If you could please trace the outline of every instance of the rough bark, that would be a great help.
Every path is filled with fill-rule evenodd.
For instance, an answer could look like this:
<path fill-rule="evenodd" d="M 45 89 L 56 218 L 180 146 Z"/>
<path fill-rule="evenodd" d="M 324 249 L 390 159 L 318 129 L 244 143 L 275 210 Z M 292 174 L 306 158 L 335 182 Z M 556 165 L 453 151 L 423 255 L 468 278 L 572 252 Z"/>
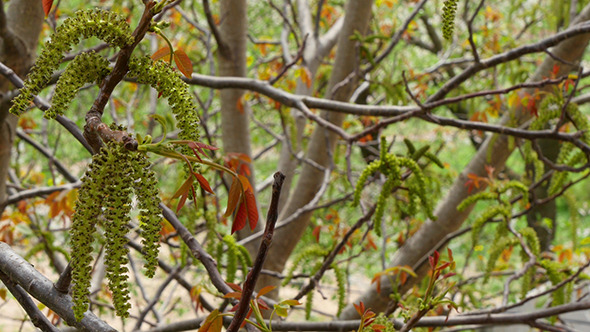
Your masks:
<path fill-rule="evenodd" d="M 220 49 L 218 61 L 220 76 L 246 77 L 246 54 L 248 21 L 247 20 L 247 0 L 221 0 L 220 5 L 220 17 L 221 21 L 219 29 L 222 42 L 226 47 Z M 242 99 L 244 91 L 240 89 L 226 89 L 220 91 L 221 99 L 221 124 L 223 148 L 225 153 L 235 152 L 252 156 L 250 141 L 249 117 L 250 110 Z M 250 165 L 250 174 L 248 178 L 251 184 L 255 187 L 255 178 L 254 167 Z M 238 238 L 243 238 L 251 233 L 248 228 L 238 232 Z M 246 246 L 252 256 L 256 254 L 256 244 Z M 262 230 L 262 225 L 260 221 L 254 231 Z M 239 103 L 243 106 L 241 111 L 238 107 Z"/>
<path fill-rule="evenodd" d="M 407 281 L 402 287 L 391 283 L 389 278 L 385 277 L 381 279 L 381 292 L 378 293 L 374 284 L 353 303 L 361 301 L 368 307 L 377 312 L 384 311 L 389 303 L 389 295 L 394 287 L 398 288 L 403 294 L 426 275 L 428 264 L 417 265 L 424 262 L 423 258 L 428 255 L 444 240 L 446 236 L 459 228 L 469 215 L 471 209 L 467 209 L 462 212 L 457 211 L 456 206 L 470 195 L 465 185 L 467 174 L 473 173 L 480 176 L 486 176 L 485 165 L 490 165 L 498 172 L 503 169 L 506 161 L 513 151 L 506 136 L 494 135 L 485 141 L 471 161 L 465 168 L 453 184 L 445 198 L 440 202 L 435 212 L 438 221 L 427 221 L 395 254 L 389 263 L 389 267 L 406 265 L 413 266 L 419 277 Z M 579 62 L 584 52 L 590 38 L 590 34 L 584 34 L 566 40 L 552 49 L 551 53 L 560 59 L 573 63 Z M 568 73 L 573 69 L 570 65 L 559 63 L 553 58 L 548 56 L 545 60 L 530 77 L 529 82 L 538 81 L 549 76 L 555 64 L 559 65 L 558 77 Z M 522 124 L 532 116 L 529 112 L 519 107 L 514 107 L 501 120 L 501 124 L 508 124 L 512 117 L 518 124 Z M 351 319 L 359 317 L 351 304 L 340 315 L 339 319 Z M 574 24 L 590 19 L 590 6 L 587 6 L 578 17 Z M 522 91 L 534 94 L 530 91 Z"/>
<path fill-rule="evenodd" d="M 327 89 L 328 93 L 327 98 L 342 101 L 347 100 L 352 92 L 356 82 L 355 79 L 338 89 L 335 93 L 331 93 L 335 86 L 346 78 L 353 72 L 358 64 L 358 52 L 355 41 L 349 38 L 356 30 L 362 34 L 366 32 L 371 15 L 372 1 L 350 0 L 346 5 L 344 23 L 337 44 L 336 57 L 333 72 Z M 275 271 L 282 271 L 289 256 L 300 239 L 308 224 L 312 213 L 304 213 L 287 226 L 282 228 L 276 233 L 272 249 L 266 261 L 265 268 Z M 301 174 L 296 186 L 279 217 L 279 221 L 291 215 L 298 209 L 310 202 L 319 189 L 325 173 L 306 163 L 302 168 Z M 328 167 L 332 161 L 331 157 L 337 138 L 335 134 L 317 125 L 308 144 L 307 158 L 324 167 Z M 320 116 L 338 126 L 342 124 L 345 114 L 330 112 L 322 112 Z M 280 284 L 280 280 L 264 274 L 259 281 L 260 287 Z M 270 296 L 277 296 L 276 292 Z"/>
<path fill-rule="evenodd" d="M 40 0 L 16 0 L 10 2 L 9 8 L 4 12 L 4 4 L 0 4 L 1 9 L 0 18 L 0 61 L 10 67 L 21 77 L 25 75 L 33 61 L 37 43 L 44 17 Z M 6 198 L 6 181 L 10 158 L 10 154 L 16 131 L 17 118 L 7 112 L 11 103 L 1 96 L 15 87 L 3 76 L 0 80 L 0 202 L 4 202 Z"/>

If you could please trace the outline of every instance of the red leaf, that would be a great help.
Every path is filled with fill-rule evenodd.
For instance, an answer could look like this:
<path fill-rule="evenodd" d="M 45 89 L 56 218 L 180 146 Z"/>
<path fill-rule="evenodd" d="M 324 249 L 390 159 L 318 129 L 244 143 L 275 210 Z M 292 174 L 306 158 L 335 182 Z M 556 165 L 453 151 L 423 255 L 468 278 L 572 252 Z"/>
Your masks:
<path fill-rule="evenodd" d="M 315 238 L 317 243 L 318 242 L 319 244 L 319 239 L 321 231 L 321 226 L 319 225 L 317 226 L 316 226 L 312 232 L 312 234 Z"/>
<path fill-rule="evenodd" d="M 243 229 L 246 223 L 247 215 L 247 211 L 245 202 L 242 202 L 239 206 L 234 218 L 234 223 L 233 221 L 231 233 L 233 234 L 233 233 L 242 229 Z"/>
<path fill-rule="evenodd" d="M 190 78 L 192 77 L 193 70 L 192 63 L 190 59 L 185 52 L 180 49 L 178 49 L 174 51 L 174 61 L 176 65 L 179 70 L 185 77 Z"/>
<path fill-rule="evenodd" d="M 258 303 L 259 308 L 266 310 L 270 310 L 271 309 L 266 302 L 261 299 L 256 299 L 257 305 Z"/>
<path fill-rule="evenodd" d="M 242 292 L 235 291 L 237 292 L 230 292 L 224 295 L 223 297 L 226 298 L 233 298 L 238 300 L 241 299 L 242 295 Z"/>
<path fill-rule="evenodd" d="M 193 173 L 200 185 L 204 190 L 214 195 L 216 194 L 212 191 L 212 190 L 208 182 L 201 174 L 197 173 Z"/>
<path fill-rule="evenodd" d="M 247 210 L 248 217 L 249 223 L 251 230 L 254 230 L 257 224 L 259 216 L 258 217 L 258 212 L 255 197 L 251 189 L 251 188 L 246 191 L 244 196 L 245 198 L 245 203 Z"/>
<path fill-rule="evenodd" d="M 178 203 L 176 211 L 178 214 L 178 212 L 184 205 L 188 196 L 189 191 L 192 187 L 192 185 L 194 178 L 189 176 L 173 196 L 172 198 L 175 198 L 180 197 L 179 203 Z"/>
<path fill-rule="evenodd" d="M 231 185 L 228 197 L 228 204 L 226 210 L 224 214 L 224 217 L 229 217 L 234 211 L 238 203 L 240 196 L 241 191 L 238 184 L 238 180 L 234 177 L 232 180 L 232 185 Z"/>
<path fill-rule="evenodd" d="M 170 48 L 167 46 L 165 46 L 156 51 L 153 55 L 152 53 L 151 59 L 154 61 L 156 61 L 165 57 L 169 57 L 165 59 L 164 60 L 168 62 L 170 61 L 169 55 L 170 57 L 171 52 Z"/>
<path fill-rule="evenodd" d="M 236 107 L 241 114 L 244 114 L 244 106 L 242 98 L 239 98 L 236 104 Z"/>
<path fill-rule="evenodd" d="M 46 18 L 49 14 L 53 3 L 53 0 L 43 0 L 42 3 L 43 8 Z"/>
<path fill-rule="evenodd" d="M 233 283 L 226 282 L 227 285 L 232 289 L 239 292 L 242 292 L 242 288 L 238 285 Z"/>

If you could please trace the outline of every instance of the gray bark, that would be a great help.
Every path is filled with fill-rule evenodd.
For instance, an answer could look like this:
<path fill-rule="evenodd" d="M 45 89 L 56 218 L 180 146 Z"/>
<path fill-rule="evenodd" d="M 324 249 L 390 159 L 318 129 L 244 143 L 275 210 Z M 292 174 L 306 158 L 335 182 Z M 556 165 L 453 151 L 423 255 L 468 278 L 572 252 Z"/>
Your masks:
<path fill-rule="evenodd" d="M 299 78 L 297 79 L 295 93 L 298 95 L 310 96 L 313 91 L 313 81 L 323 58 L 328 55 L 337 42 L 337 37 L 342 28 L 343 19 L 338 19 L 326 34 L 319 38 L 314 34 L 312 17 L 308 1 L 304 0 L 297 0 L 298 18 L 302 36 L 306 36 L 306 42 L 302 57 L 302 65 L 309 71 L 312 82 L 310 88 Z M 291 114 L 295 121 L 296 133 L 296 138 L 289 137 L 292 143 L 291 150 L 285 141 L 282 147 L 278 168 L 286 176 L 279 205 L 279 210 L 282 210 L 290 196 L 291 184 L 299 161 L 291 155 L 301 151 L 301 143 L 303 136 L 303 132 L 306 122 L 306 118 L 298 110 L 292 109 Z"/>
<path fill-rule="evenodd" d="M 219 52 L 219 76 L 246 77 L 246 51 L 248 22 L 247 17 L 247 0 L 221 0 L 220 5 L 220 34 L 223 42 L 227 47 L 227 52 Z M 224 153 L 234 152 L 245 154 L 252 158 L 249 123 L 250 109 L 242 99 L 243 111 L 239 110 L 237 106 L 245 91 L 239 89 L 225 89 L 220 91 L 221 99 L 221 120 L 222 137 Z M 248 178 L 251 184 L 255 188 L 255 171 L 253 165 L 249 165 L 251 174 Z M 255 255 L 257 248 L 256 243 L 245 245 L 251 255 Z M 238 232 L 238 238 L 242 238 L 252 233 L 247 227 Z M 254 232 L 262 230 L 262 222 L 259 221 Z"/>
<path fill-rule="evenodd" d="M 95 331 L 100 332 L 116 330 L 103 321 L 99 319 L 90 311 L 86 312 L 85 317 L 79 322 L 76 321 L 74 314 L 71 308 L 73 304 L 70 296 L 59 292 L 55 289 L 52 282 L 40 273 L 29 263 L 13 251 L 6 243 L 0 242 L 0 270 L 10 277 L 11 280 L 19 285 L 27 292 L 60 316 L 69 325 L 84 331 Z"/>
<path fill-rule="evenodd" d="M 8 9 L 4 12 L 4 3 L 0 4 L 1 8 L 0 19 L 0 61 L 14 70 L 17 75 L 24 76 L 32 64 L 38 39 L 42 26 L 44 16 L 40 0 L 16 0 L 10 2 Z M 1 97 L 15 87 L 5 78 L 0 76 L 0 203 L 6 200 L 6 184 L 11 151 L 16 131 L 17 118 L 8 113 L 10 102 Z"/>
<path fill-rule="evenodd" d="M 371 15 L 372 1 L 351 0 L 346 4 L 344 23 L 338 41 L 334 69 L 327 89 L 328 93 L 327 98 L 342 101 L 348 100 L 357 80 L 353 80 L 348 84 L 343 86 L 332 95 L 331 91 L 352 72 L 353 72 L 358 64 L 358 52 L 355 41 L 350 40 L 350 36 L 356 31 L 365 34 Z M 266 260 L 265 269 L 276 271 L 283 271 L 286 262 L 308 225 L 311 213 L 304 213 L 288 225 L 278 230 L 275 234 L 272 247 Z M 303 165 L 299 180 L 285 207 L 279 216 L 279 220 L 283 220 L 311 201 L 319 189 L 325 173 L 307 163 Z M 308 144 L 309 148 L 306 157 L 324 167 L 328 167 L 332 161 L 331 157 L 337 138 L 335 134 L 317 125 Z M 336 125 L 340 126 L 344 120 L 345 114 L 323 111 L 320 116 Z M 257 285 L 263 286 L 280 284 L 280 280 L 267 275 L 262 275 Z M 276 292 L 270 296 L 277 296 Z"/>
<path fill-rule="evenodd" d="M 388 267 L 408 265 L 413 267 L 419 277 L 410 279 L 402 286 L 392 284 L 389 278 L 385 277 L 381 279 L 381 293 L 377 292 L 375 283 L 353 303 L 362 301 L 366 307 L 378 312 L 385 310 L 390 301 L 389 296 L 395 286 L 403 293 L 409 289 L 425 276 L 428 270 L 428 264 L 417 265 L 426 256 L 444 240 L 446 236 L 459 228 L 469 215 L 471 209 L 467 209 L 461 212 L 456 211 L 457 205 L 470 195 L 465 185 L 467 174 L 473 173 L 479 176 L 486 176 L 485 164 L 495 168 L 496 172 L 502 170 L 513 149 L 509 144 L 506 136 L 493 135 L 484 142 L 477 153 L 454 182 L 447 195 L 439 204 L 435 212 L 438 221 L 427 221 L 395 254 L 389 263 Z M 585 50 L 590 38 L 590 34 L 584 34 L 566 40 L 555 47 L 550 51 L 558 58 L 573 63 L 579 62 Z M 561 63 L 548 56 L 545 60 L 529 78 L 530 82 L 540 81 L 545 77 L 549 77 L 555 64 L 559 65 L 558 76 L 566 74 L 573 70 L 571 66 Z M 519 106 L 509 111 L 501 120 L 501 124 L 506 124 L 513 119 L 520 125 L 531 117 L 528 111 Z M 340 319 L 351 319 L 359 317 L 355 309 L 350 305 L 341 314 Z M 587 6 L 578 17 L 574 24 L 590 19 L 590 6 Z M 526 90 L 522 93 L 527 92 L 533 94 L 532 90 Z M 549 86 L 546 91 L 551 91 Z"/>

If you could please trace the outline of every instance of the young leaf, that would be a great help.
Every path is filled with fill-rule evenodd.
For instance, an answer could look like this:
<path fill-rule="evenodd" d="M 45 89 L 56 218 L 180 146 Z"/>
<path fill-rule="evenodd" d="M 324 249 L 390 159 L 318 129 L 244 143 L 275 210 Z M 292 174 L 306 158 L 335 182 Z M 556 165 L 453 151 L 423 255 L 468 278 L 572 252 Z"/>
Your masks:
<path fill-rule="evenodd" d="M 212 190 L 208 182 L 201 174 L 197 173 L 193 173 L 199 183 L 200 186 L 206 191 L 214 195 L 216 194 L 212 191 Z"/>
<path fill-rule="evenodd" d="M 226 210 L 224 214 L 224 217 L 229 217 L 234 211 L 238 203 L 240 196 L 240 189 L 236 177 L 232 178 L 232 182 L 229 193 L 228 198 L 228 204 Z"/>
<path fill-rule="evenodd" d="M 185 77 L 190 78 L 191 78 L 193 71 L 192 63 L 191 61 L 185 52 L 180 49 L 176 49 L 174 52 L 174 61 L 176 65 L 179 70 Z"/>
<path fill-rule="evenodd" d="M 248 214 L 247 213 L 246 203 L 245 202 L 241 202 L 235 215 L 234 221 L 232 225 L 232 229 L 231 231 L 232 235 L 235 232 L 240 230 L 244 228 Z"/>
<path fill-rule="evenodd" d="M 259 216 L 258 215 L 258 211 L 257 209 L 255 197 L 253 193 L 251 188 L 249 188 L 244 194 L 246 209 L 247 207 L 247 211 L 250 229 L 253 231 L 257 224 Z"/>
<path fill-rule="evenodd" d="M 167 62 L 171 61 L 170 60 L 171 51 L 169 47 L 168 46 L 164 46 L 158 50 L 153 54 L 152 53 L 151 59 L 154 61 L 156 61 L 165 57 L 167 58 L 163 59 Z"/>
<path fill-rule="evenodd" d="M 53 0 L 43 0 L 42 3 L 43 8 L 46 18 L 49 14 L 53 3 Z"/>
<path fill-rule="evenodd" d="M 275 286 L 264 286 L 258 293 L 257 298 L 265 295 L 277 287 Z"/>
<path fill-rule="evenodd" d="M 212 311 L 198 330 L 198 332 L 221 332 L 221 331 L 223 324 L 223 316 L 221 316 L 218 310 L 219 309 L 216 309 Z"/>
<path fill-rule="evenodd" d="M 183 207 L 185 203 L 188 196 L 189 192 L 192 187 L 192 182 L 193 184 L 194 178 L 189 176 L 173 196 L 172 198 L 175 198 L 180 197 L 179 203 L 178 203 L 176 211 L 177 212 Z"/>

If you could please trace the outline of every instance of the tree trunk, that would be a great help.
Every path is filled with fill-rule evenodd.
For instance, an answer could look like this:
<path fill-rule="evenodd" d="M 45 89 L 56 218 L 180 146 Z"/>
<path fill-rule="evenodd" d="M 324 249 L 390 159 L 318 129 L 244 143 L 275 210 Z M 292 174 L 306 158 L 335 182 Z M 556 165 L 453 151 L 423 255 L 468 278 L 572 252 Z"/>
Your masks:
<path fill-rule="evenodd" d="M 338 89 L 335 93 L 331 93 L 335 86 L 349 76 L 358 65 L 359 52 L 354 41 L 350 38 L 356 30 L 362 34 L 366 32 L 371 15 L 372 1 L 351 0 L 346 4 L 345 16 L 342 30 L 339 36 L 334 67 L 327 90 L 327 98 L 342 101 L 348 100 L 357 80 L 352 81 Z M 278 230 L 275 234 L 272 247 L 266 260 L 265 268 L 274 271 L 283 271 L 286 262 L 308 225 L 311 213 L 304 213 L 288 225 Z M 325 173 L 306 163 L 303 166 L 300 177 L 294 190 L 280 215 L 279 220 L 283 220 L 311 201 L 319 189 Z M 332 132 L 316 125 L 308 146 L 307 158 L 324 167 L 328 167 L 332 161 L 330 158 L 338 137 Z M 345 114 L 323 111 L 320 116 L 338 126 L 342 124 Z M 279 285 L 281 280 L 267 275 L 261 275 L 257 286 Z M 270 296 L 276 296 L 279 292 L 275 290 Z"/>
<path fill-rule="evenodd" d="M 338 34 L 342 27 L 343 20 L 341 19 L 334 23 L 328 32 L 320 38 L 314 34 L 312 17 L 308 1 L 306 0 L 298 0 L 297 3 L 299 24 L 301 31 L 301 35 L 307 38 L 302 56 L 302 66 L 308 70 L 312 82 L 309 87 L 299 78 L 297 79 L 295 93 L 298 95 L 310 96 L 313 91 L 313 81 L 323 58 L 327 56 L 336 43 Z M 285 174 L 286 178 L 283 186 L 279 204 L 279 211 L 281 211 L 290 197 L 291 184 L 294 176 L 296 167 L 300 162 L 291 154 L 301 152 L 301 146 L 306 119 L 300 111 L 292 109 L 291 114 L 295 123 L 295 137 L 289 137 L 291 145 L 291 150 L 285 141 L 283 145 L 279 161 L 278 170 Z"/>
<path fill-rule="evenodd" d="M 246 59 L 247 29 L 248 25 L 247 16 L 247 0 L 221 0 L 220 5 L 220 32 L 222 41 L 226 47 L 224 51 L 220 47 L 219 58 L 219 76 L 246 77 Z M 221 97 L 221 122 L 223 149 L 225 153 L 242 153 L 252 158 L 250 142 L 249 117 L 250 110 L 243 99 L 244 91 L 240 89 L 222 89 L 220 93 Z M 252 256 L 257 252 L 257 243 L 253 242 L 245 246 Z M 255 189 L 255 175 L 253 166 L 248 164 L 250 170 L 249 181 Z M 251 234 L 250 229 L 244 229 L 238 232 L 238 238 L 242 238 Z M 262 230 L 262 222 L 258 222 L 255 231 Z"/>
<path fill-rule="evenodd" d="M 388 277 L 381 278 L 381 293 L 376 292 L 375 283 L 353 303 L 363 302 L 365 306 L 376 312 L 384 311 L 390 301 L 389 296 L 395 286 L 402 294 L 412 287 L 428 273 L 428 264 L 417 265 L 424 262 L 423 258 L 431 254 L 431 251 L 444 241 L 446 236 L 459 228 L 467 218 L 471 210 L 470 208 L 461 212 L 457 211 L 457 205 L 470 195 L 465 185 L 467 174 L 473 173 L 479 176 L 486 176 L 485 164 L 495 168 L 496 173 L 502 169 L 513 150 L 506 136 L 496 135 L 491 135 L 482 145 L 477 153 L 455 181 L 446 197 L 439 204 L 435 212 L 437 222 L 427 221 L 395 254 L 390 262 L 388 267 L 408 265 L 413 267 L 418 274 L 418 278 L 411 278 L 402 286 L 392 284 Z M 584 34 L 566 40 L 555 47 L 550 51 L 556 58 L 565 60 L 569 63 L 579 62 L 590 39 L 590 34 Z M 529 82 L 537 82 L 550 75 L 555 64 L 559 66 L 558 76 L 566 74 L 572 70 L 571 66 L 557 62 L 552 57 L 548 57 L 529 79 Z M 501 123 L 505 125 L 512 119 L 521 125 L 532 116 L 528 111 L 518 105 L 502 117 Z M 350 304 L 342 313 L 339 318 L 344 320 L 358 318 L 356 311 Z M 581 13 L 574 24 L 590 19 L 590 4 Z M 535 94 L 533 90 L 526 90 L 522 93 Z M 547 87 L 545 91 L 551 91 L 552 87 Z M 542 92 L 538 95 L 543 96 Z"/>
<path fill-rule="evenodd" d="M 12 0 L 6 12 L 4 10 L 4 3 L 0 4 L 0 61 L 14 70 L 17 75 L 23 77 L 32 65 L 39 36 L 42 26 L 44 16 L 40 0 Z M 0 106 L 0 202 L 4 202 L 7 196 L 6 187 L 7 177 L 10 161 L 11 150 L 16 132 L 17 118 L 8 113 L 11 103 L 3 97 Z M 6 78 L 0 77 L 0 97 L 15 87 Z"/>

